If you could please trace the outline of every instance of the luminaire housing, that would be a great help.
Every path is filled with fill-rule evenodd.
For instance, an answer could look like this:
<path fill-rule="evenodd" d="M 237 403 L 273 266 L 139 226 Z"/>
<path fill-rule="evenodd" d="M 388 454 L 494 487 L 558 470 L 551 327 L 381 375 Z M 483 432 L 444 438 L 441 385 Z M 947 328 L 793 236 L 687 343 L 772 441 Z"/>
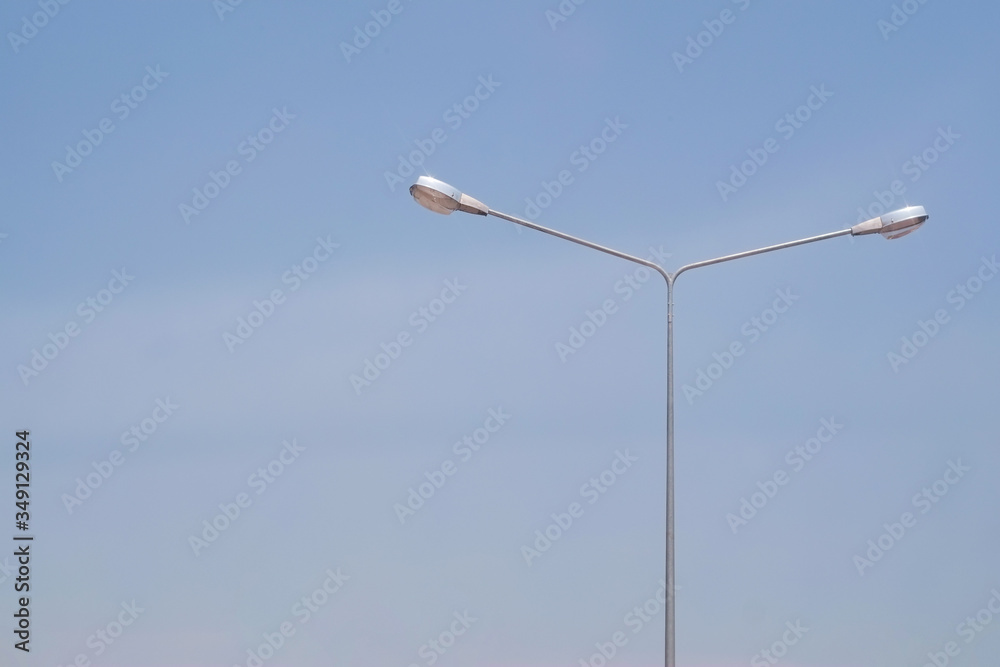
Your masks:
<path fill-rule="evenodd" d="M 877 233 L 888 239 L 896 239 L 911 233 L 921 226 L 929 218 L 923 206 L 912 206 L 894 211 L 858 224 L 851 228 L 851 235 L 856 236 Z"/>
<path fill-rule="evenodd" d="M 483 203 L 465 194 L 448 184 L 429 176 L 420 176 L 415 184 L 410 187 L 409 192 L 419 204 L 436 213 L 447 215 L 456 210 L 479 215 L 486 216 L 490 210 Z"/>

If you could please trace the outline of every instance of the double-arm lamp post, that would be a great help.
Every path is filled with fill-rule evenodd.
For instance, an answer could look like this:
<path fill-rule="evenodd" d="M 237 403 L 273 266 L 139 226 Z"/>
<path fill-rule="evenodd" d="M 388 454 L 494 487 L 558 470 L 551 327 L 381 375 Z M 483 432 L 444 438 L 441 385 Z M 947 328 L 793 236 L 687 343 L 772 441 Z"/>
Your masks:
<path fill-rule="evenodd" d="M 479 201 L 438 180 L 428 176 L 422 176 L 408 189 L 416 201 L 431 211 L 442 214 L 458 211 L 484 216 L 490 215 L 648 267 L 664 277 L 667 289 L 667 425 L 666 518 L 666 578 L 665 659 L 666 667 L 675 667 L 674 491 L 674 471 L 673 460 L 674 438 L 673 361 L 673 287 L 678 276 L 688 270 L 800 245 L 847 235 L 858 236 L 878 233 L 888 239 L 899 238 L 915 230 L 929 218 L 922 206 L 913 206 L 901 209 L 842 230 L 684 265 L 671 274 L 653 262 L 603 246 L 491 209 Z"/>

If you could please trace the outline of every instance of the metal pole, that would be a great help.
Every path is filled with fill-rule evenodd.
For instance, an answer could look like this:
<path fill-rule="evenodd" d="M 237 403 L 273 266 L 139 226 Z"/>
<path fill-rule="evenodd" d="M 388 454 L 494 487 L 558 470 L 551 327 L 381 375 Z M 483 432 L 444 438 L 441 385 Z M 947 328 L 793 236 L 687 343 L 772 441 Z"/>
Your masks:
<path fill-rule="evenodd" d="M 665 657 L 666 667 L 675 667 L 675 570 L 674 551 L 674 424 L 673 371 L 673 293 L 674 275 L 667 275 L 667 423 L 666 480 L 666 581 L 665 636 Z"/>

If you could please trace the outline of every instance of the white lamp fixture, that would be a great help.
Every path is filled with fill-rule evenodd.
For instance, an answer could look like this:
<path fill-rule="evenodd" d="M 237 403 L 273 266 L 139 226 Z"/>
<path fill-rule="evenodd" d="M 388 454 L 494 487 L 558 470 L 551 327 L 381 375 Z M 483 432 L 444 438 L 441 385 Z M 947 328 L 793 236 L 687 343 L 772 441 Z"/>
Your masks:
<path fill-rule="evenodd" d="M 461 192 L 448 184 L 428 176 L 421 176 L 414 185 L 410 187 L 409 192 L 419 204 L 434 212 L 446 215 L 456 210 L 479 215 L 486 216 L 490 210 L 483 203 Z"/>
<path fill-rule="evenodd" d="M 851 228 L 851 234 L 855 236 L 877 233 L 888 239 L 896 239 L 911 233 L 921 226 L 929 217 L 922 206 L 913 206 L 900 209 L 858 224 Z"/>

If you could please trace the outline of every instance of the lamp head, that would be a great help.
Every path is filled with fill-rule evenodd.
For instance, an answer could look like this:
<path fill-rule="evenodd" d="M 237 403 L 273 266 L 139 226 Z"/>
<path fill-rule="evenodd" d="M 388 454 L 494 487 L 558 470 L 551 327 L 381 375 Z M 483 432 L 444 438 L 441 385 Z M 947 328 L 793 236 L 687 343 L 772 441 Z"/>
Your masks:
<path fill-rule="evenodd" d="M 853 236 L 877 233 L 888 239 L 896 239 L 911 233 L 921 226 L 929 217 L 922 206 L 912 206 L 897 210 L 858 224 L 850 229 Z"/>
<path fill-rule="evenodd" d="M 410 187 L 409 192 L 419 204 L 436 213 L 447 215 L 456 210 L 483 216 L 488 214 L 489 208 L 477 200 L 465 194 L 446 183 L 429 176 L 420 176 L 415 184 Z"/>

